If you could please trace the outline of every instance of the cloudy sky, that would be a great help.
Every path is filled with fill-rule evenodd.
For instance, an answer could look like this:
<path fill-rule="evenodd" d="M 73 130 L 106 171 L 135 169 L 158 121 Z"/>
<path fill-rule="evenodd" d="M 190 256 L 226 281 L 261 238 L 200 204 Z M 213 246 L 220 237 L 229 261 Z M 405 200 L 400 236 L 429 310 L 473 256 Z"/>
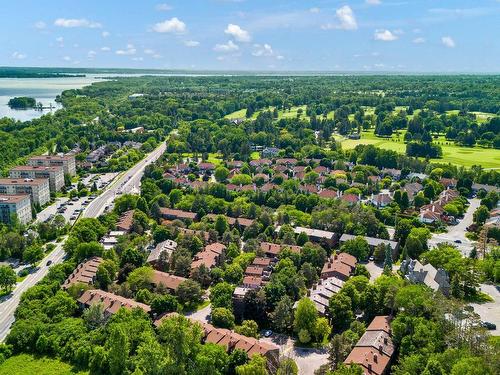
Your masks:
<path fill-rule="evenodd" d="M 100 0 L 62 1 L 17 0 L 3 3 L 0 9 L 0 66 L 109 67 L 191 69 L 378 71 L 440 72 L 500 72 L 500 0 L 348 0 L 165 0 L 168 2 L 144 0 Z"/>

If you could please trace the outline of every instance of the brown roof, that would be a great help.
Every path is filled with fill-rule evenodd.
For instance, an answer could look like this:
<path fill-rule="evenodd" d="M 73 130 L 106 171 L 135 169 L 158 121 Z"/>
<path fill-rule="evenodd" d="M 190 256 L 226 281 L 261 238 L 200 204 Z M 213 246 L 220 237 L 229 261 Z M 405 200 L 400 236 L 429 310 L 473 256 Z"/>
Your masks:
<path fill-rule="evenodd" d="M 249 276 L 245 276 L 243 280 L 243 285 L 247 287 L 259 287 L 262 285 L 263 281 L 261 277 Z"/>
<path fill-rule="evenodd" d="M 41 155 L 43 156 L 38 156 L 30 157 L 30 160 L 69 160 L 74 159 L 76 158 L 72 155 Z"/>
<path fill-rule="evenodd" d="M 363 367 L 364 374 L 371 375 L 381 375 L 384 373 L 388 366 L 391 358 L 375 349 L 360 347 L 354 347 L 344 362 L 346 364 L 351 364 L 353 363 L 358 364 Z"/>
<path fill-rule="evenodd" d="M 150 307 L 147 305 L 130 299 L 97 289 L 92 290 L 86 290 L 78 300 L 78 302 L 88 307 L 95 304 L 102 303 L 106 312 L 111 314 L 115 313 L 122 307 L 127 309 L 140 308 L 146 312 L 150 312 Z"/>
<path fill-rule="evenodd" d="M 191 269 L 193 270 L 203 264 L 209 269 L 214 267 L 218 264 L 221 254 L 226 250 L 226 246 L 220 243 L 212 243 L 214 244 L 207 245 L 204 250 L 199 252 L 195 255 L 194 260 L 191 265 Z"/>
<path fill-rule="evenodd" d="M 338 275 L 343 279 L 347 279 L 350 275 L 353 270 L 352 267 L 344 263 L 337 257 L 333 256 L 327 260 L 322 269 L 321 274 L 321 278 L 323 279 L 327 278 L 331 276 Z"/>
<path fill-rule="evenodd" d="M 21 202 L 27 199 L 31 199 L 29 195 L 8 195 L 0 194 L 0 204 L 6 204 L 8 203 L 13 204 Z"/>
<path fill-rule="evenodd" d="M 130 210 L 125 212 L 120 216 L 118 223 L 117 221 L 116 228 L 119 230 L 123 230 L 121 231 L 129 232 L 131 229 L 133 221 L 134 210 Z"/>
<path fill-rule="evenodd" d="M 237 221 L 239 225 L 243 227 L 247 227 L 253 224 L 254 220 L 240 217 L 236 218 L 231 217 L 222 215 L 226 218 L 226 219 L 229 225 L 233 226 L 234 225 L 235 225 Z M 209 214 L 205 216 L 210 220 L 214 221 L 219 215 L 215 214 Z"/>
<path fill-rule="evenodd" d="M 391 334 L 391 329 L 390 325 L 391 319 L 389 316 L 376 316 L 369 325 L 366 330 L 368 331 L 375 330 L 382 330 L 388 333 L 389 334 Z"/>
<path fill-rule="evenodd" d="M 342 200 L 351 203 L 357 203 L 359 201 L 359 197 L 357 195 L 353 194 L 346 194 L 341 197 Z"/>
<path fill-rule="evenodd" d="M 213 243 L 206 246 L 205 247 L 204 251 L 210 251 L 220 255 L 221 254 L 225 251 L 226 247 L 224 244 L 216 242 L 217 243 Z"/>
<path fill-rule="evenodd" d="M 301 247 L 296 245 L 289 245 L 283 244 L 283 245 L 266 242 L 261 242 L 260 246 L 262 251 L 268 255 L 275 256 L 277 256 L 285 247 L 290 249 L 293 253 L 294 252 L 300 253 L 301 249 Z"/>
<path fill-rule="evenodd" d="M 152 281 L 155 286 L 159 286 L 161 284 L 167 288 L 175 291 L 181 283 L 187 280 L 186 278 L 181 277 L 169 274 L 169 273 L 162 272 L 160 271 L 154 270 L 153 277 Z"/>
<path fill-rule="evenodd" d="M 94 257 L 81 263 L 76 267 L 72 273 L 65 281 L 62 286 L 63 289 L 66 289 L 70 286 L 75 283 L 79 283 L 92 284 L 96 275 L 99 266 L 103 261 L 103 259 L 99 257 Z"/>
<path fill-rule="evenodd" d="M 183 219 L 190 219 L 194 220 L 196 217 L 196 213 L 175 209 L 165 208 L 161 207 L 163 208 L 160 208 L 161 215 L 167 217 L 171 217 Z"/>
<path fill-rule="evenodd" d="M 324 189 L 317 194 L 322 198 L 330 199 L 337 198 L 338 196 L 338 192 L 334 190 L 330 189 Z"/>
<path fill-rule="evenodd" d="M 264 271 L 262 267 L 254 266 L 251 265 L 247 267 L 245 271 L 245 275 L 250 276 L 262 276 Z"/>
<path fill-rule="evenodd" d="M 0 184 L 3 185 L 31 185 L 36 186 L 49 183 L 48 182 L 48 180 L 43 178 L 38 178 L 32 179 L 26 178 L 28 179 L 17 179 L 4 178 L 0 179 Z"/>
<path fill-rule="evenodd" d="M 256 266 L 265 267 L 269 266 L 271 262 L 271 259 L 262 257 L 256 257 L 252 263 L 252 265 Z"/>
<path fill-rule="evenodd" d="M 17 166 L 13 168 L 10 170 L 21 171 L 25 171 L 23 170 L 32 171 L 58 171 L 63 170 L 63 166 Z"/>
<path fill-rule="evenodd" d="M 390 317 L 386 316 L 376 316 L 372 321 L 363 335 L 352 350 L 344 362 L 346 364 L 350 364 L 355 363 L 363 367 L 364 374 L 371 375 L 381 375 L 387 373 L 388 368 L 392 357 L 395 351 L 395 347 L 391 338 L 390 325 Z"/>
<path fill-rule="evenodd" d="M 203 231 L 199 230 L 195 230 L 179 227 L 177 228 L 179 231 L 179 232 L 185 235 L 195 235 L 200 236 L 203 240 L 208 241 L 210 236 L 208 232 Z"/>

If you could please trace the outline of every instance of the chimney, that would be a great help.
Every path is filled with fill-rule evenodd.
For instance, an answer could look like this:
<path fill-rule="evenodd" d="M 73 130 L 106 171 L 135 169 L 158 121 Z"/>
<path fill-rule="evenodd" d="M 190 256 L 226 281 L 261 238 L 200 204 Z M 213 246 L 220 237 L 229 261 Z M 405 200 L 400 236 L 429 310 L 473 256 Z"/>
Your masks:
<path fill-rule="evenodd" d="M 384 337 L 384 344 L 386 344 L 387 346 L 388 342 L 388 338 L 386 337 Z"/>
<path fill-rule="evenodd" d="M 329 262 L 328 265 L 328 269 L 331 269 L 332 263 Z"/>
<path fill-rule="evenodd" d="M 383 346 L 381 345 L 379 345 L 379 349 L 378 347 L 380 353 L 384 352 L 383 351 Z"/>
<path fill-rule="evenodd" d="M 373 364 L 369 363 L 367 365 L 369 372 L 372 372 L 372 365 Z"/>
<path fill-rule="evenodd" d="M 374 362 L 377 363 L 378 363 L 378 355 L 376 354 L 374 354 L 373 357 Z"/>

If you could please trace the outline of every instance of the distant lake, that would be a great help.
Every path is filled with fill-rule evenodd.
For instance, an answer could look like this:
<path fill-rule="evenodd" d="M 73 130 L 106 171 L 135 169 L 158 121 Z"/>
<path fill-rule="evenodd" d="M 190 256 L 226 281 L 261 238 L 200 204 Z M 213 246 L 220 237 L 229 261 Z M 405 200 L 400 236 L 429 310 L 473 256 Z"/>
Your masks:
<path fill-rule="evenodd" d="M 81 88 L 90 84 L 101 80 L 106 75 L 88 75 L 84 77 L 52 78 L 0 78 L 0 118 L 4 117 L 8 117 L 23 121 L 27 121 L 39 117 L 51 111 L 49 109 L 40 111 L 32 109 L 22 110 L 11 109 L 8 105 L 9 99 L 21 96 L 32 97 L 36 99 L 37 103 L 40 102 L 45 106 L 53 105 L 54 111 L 63 107 L 55 101 L 56 96 L 61 94 L 64 90 Z"/>

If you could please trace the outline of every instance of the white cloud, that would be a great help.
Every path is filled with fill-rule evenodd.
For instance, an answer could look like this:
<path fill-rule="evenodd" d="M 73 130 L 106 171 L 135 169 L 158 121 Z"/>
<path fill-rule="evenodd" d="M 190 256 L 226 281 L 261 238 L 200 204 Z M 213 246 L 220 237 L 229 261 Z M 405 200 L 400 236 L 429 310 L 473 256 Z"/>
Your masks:
<path fill-rule="evenodd" d="M 116 51 L 116 54 L 119 55 L 135 55 L 137 50 L 136 49 L 133 44 L 127 44 L 126 49 L 121 49 Z"/>
<path fill-rule="evenodd" d="M 110 36 L 110 33 L 107 31 L 103 31 L 101 34 L 103 38 L 106 38 Z"/>
<path fill-rule="evenodd" d="M 370 5 L 380 5 L 381 3 L 381 1 L 379 0 L 366 0 L 365 2 Z"/>
<path fill-rule="evenodd" d="M 173 9 L 174 8 L 170 5 L 165 3 L 160 3 L 162 4 L 157 4 L 155 8 L 158 11 L 168 11 Z"/>
<path fill-rule="evenodd" d="M 144 49 L 144 54 L 151 55 L 155 54 L 155 51 L 151 49 Z"/>
<path fill-rule="evenodd" d="M 186 32 L 187 28 L 185 23 L 180 20 L 176 17 L 172 18 L 159 23 L 156 23 L 153 28 L 153 31 L 160 33 L 170 33 L 181 34 Z"/>
<path fill-rule="evenodd" d="M 24 59 L 28 56 L 26 54 L 16 51 L 11 55 L 12 57 L 12 58 L 20 60 Z"/>
<path fill-rule="evenodd" d="M 426 39 L 422 37 L 418 37 L 414 39 L 413 38 L 413 43 L 417 44 L 421 44 L 426 42 Z"/>
<path fill-rule="evenodd" d="M 63 60 L 68 62 L 72 60 L 70 56 L 65 56 L 62 58 Z"/>
<path fill-rule="evenodd" d="M 135 61 L 143 61 L 143 57 L 133 57 L 132 60 Z"/>
<path fill-rule="evenodd" d="M 90 50 L 89 52 L 88 50 L 87 57 L 89 59 L 93 59 L 96 55 L 97 54 L 94 50 Z"/>
<path fill-rule="evenodd" d="M 159 54 L 155 54 L 151 56 L 155 59 L 160 59 L 162 56 Z"/>
<path fill-rule="evenodd" d="M 456 45 L 454 40 L 449 36 L 443 36 L 441 39 L 442 44 L 449 48 L 454 48 Z"/>
<path fill-rule="evenodd" d="M 310 8 L 309 11 L 311 13 L 319 13 L 320 11 L 321 10 L 317 7 L 312 7 L 314 8 Z"/>
<path fill-rule="evenodd" d="M 39 30 L 45 29 L 46 27 L 46 23 L 42 21 L 37 21 L 34 25 L 35 28 Z"/>
<path fill-rule="evenodd" d="M 60 36 L 56 38 L 56 42 L 57 42 L 61 44 L 64 42 L 64 38 L 61 36 Z"/>
<path fill-rule="evenodd" d="M 354 13 L 350 7 L 345 5 L 340 8 L 336 10 L 336 17 L 338 21 L 334 24 L 330 23 L 322 26 L 322 29 L 326 30 L 331 29 L 354 30 L 356 30 L 358 27 L 356 19 Z"/>
<path fill-rule="evenodd" d="M 255 49 L 252 53 L 253 56 L 260 57 L 274 57 L 279 60 L 285 58 L 281 55 L 277 54 L 276 53 L 268 43 L 262 45 L 258 44 L 254 44 Z"/>
<path fill-rule="evenodd" d="M 399 38 L 398 37 L 398 36 L 394 33 L 389 30 L 385 29 L 377 29 L 374 34 L 374 38 L 375 40 L 386 41 L 393 41 Z"/>
<path fill-rule="evenodd" d="M 54 25 L 56 26 L 68 28 L 75 28 L 79 27 L 90 28 L 101 28 L 102 26 L 100 23 L 88 20 L 84 18 L 78 19 L 73 19 L 59 18 L 54 21 Z"/>
<path fill-rule="evenodd" d="M 272 49 L 271 45 L 267 44 L 261 45 L 260 44 L 256 44 L 253 46 L 257 49 L 251 54 L 254 56 L 260 57 L 261 56 L 273 56 L 274 52 Z"/>
<path fill-rule="evenodd" d="M 200 42 L 192 40 L 186 40 L 188 41 L 184 41 L 184 45 L 187 47 L 198 47 L 200 44 Z"/>
<path fill-rule="evenodd" d="M 112 51 L 111 50 L 111 48 L 107 46 L 104 46 L 100 48 L 101 51 L 106 52 Z"/>
<path fill-rule="evenodd" d="M 252 39 L 248 31 L 242 29 L 239 25 L 233 24 L 228 24 L 227 28 L 224 31 L 225 33 L 234 37 L 237 41 L 244 42 L 248 42 Z"/>
<path fill-rule="evenodd" d="M 226 43 L 228 44 L 216 44 L 214 48 L 212 48 L 216 51 L 221 52 L 230 52 L 239 50 L 239 46 L 234 43 L 234 42 L 230 40 Z"/>

